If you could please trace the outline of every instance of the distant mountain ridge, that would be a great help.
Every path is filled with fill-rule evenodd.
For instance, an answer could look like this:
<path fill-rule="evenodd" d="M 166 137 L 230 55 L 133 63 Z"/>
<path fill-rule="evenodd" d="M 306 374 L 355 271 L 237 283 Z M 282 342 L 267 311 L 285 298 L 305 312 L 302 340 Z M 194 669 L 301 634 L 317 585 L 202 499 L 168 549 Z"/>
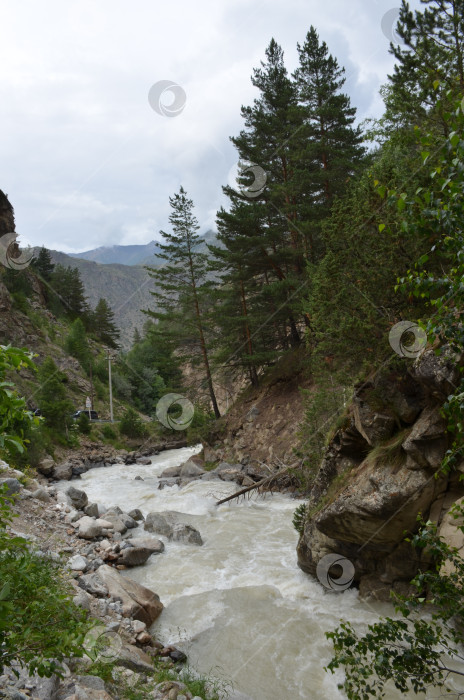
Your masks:
<path fill-rule="evenodd" d="M 83 252 L 66 254 L 70 257 L 99 263 L 104 265 L 113 264 L 117 264 L 129 266 L 144 265 L 149 265 L 156 266 L 162 262 L 158 256 L 161 250 L 160 243 L 153 240 L 146 244 L 123 245 L 103 246 Z M 200 236 L 205 240 L 199 249 L 205 248 L 206 253 L 206 243 L 216 244 L 216 232 L 209 230 Z"/>
<path fill-rule="evenodd" d="M 69 257 L 82 259 L 95 262 L 102 264 L 119 264 L 129 266 L 151 264 L 155 263 L 154 257 L 160 252 L 159 244 L 154 241 L 152 241 L 147 244 L 123 245 L 103 246 L 90 250 L 82 252 L 69 254 Z"/>

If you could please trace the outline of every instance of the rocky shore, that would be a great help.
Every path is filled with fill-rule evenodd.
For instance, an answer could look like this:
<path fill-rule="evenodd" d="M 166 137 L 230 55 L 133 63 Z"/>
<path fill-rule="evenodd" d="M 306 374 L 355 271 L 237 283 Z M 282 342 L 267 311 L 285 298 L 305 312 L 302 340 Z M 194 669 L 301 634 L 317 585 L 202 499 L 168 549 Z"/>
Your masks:
<path fill-rule="evenodd" d="M 150 556 L 162 555 L 165 544 L 154 535 L 158 534 L 173 540 L 201 546 L 201 534 L 185 520 L 189 517 L 175 512 L 149 513 L 145 519 L 139 509 L 125 513 L 117 504 L 110 508 L 89 501 L 84 491 L 70 484 L 62 491 L 56 481 L 59 475 L 75 476 L 77 485 L 80 466 L 123 463 L 129 464 L 149 459 L 147 454 L 130 453 L 125 456 L 95 451 L 87 456 L 80 454 L 68 462 L 72 475 L 60 465 L 44 462 L 36 479 L 26 478 L 22 472 L 10 469 L 6 463 L 0 461 L 0 480 L 16 498 L 14 509 L 17 513 L 11 533 L 25 538 L 39 555 L 62 563 L 72 591 L 74 604 L 85 610 L 97 624 L 89 633 L 84 644 L 86 652 L 83 658 L 71 659 L 63 668 L 64 678 L 41 679 L 36 676 L 30 677 L 24 668 L 7 669 L 0 676 L 0 696 L 12 700 L 108 700 L 129 697 L 152 698 L 156 700 L 202 700 L 190 692 L 180 674 L 187 655 L 172 645 L 164 645 L 155 639 L 148 629 L 163 611 L 163 605 L 156 593 L 121 574 L 122 570 L 144 564 Z M 183 474 L 169 479 L 197 479 L 206 473 L 193 458 L 179 468 Z M 133 537 L 133 530 L 143 524 L 144 534 Z M 103 665 L 107 672 L 98 676 L 93 670 Z M 133 694 L 138 687 L 143 689 L 139 695 Z M 216 697 L 211 689 L 211 694 L 203 697 Z"/>

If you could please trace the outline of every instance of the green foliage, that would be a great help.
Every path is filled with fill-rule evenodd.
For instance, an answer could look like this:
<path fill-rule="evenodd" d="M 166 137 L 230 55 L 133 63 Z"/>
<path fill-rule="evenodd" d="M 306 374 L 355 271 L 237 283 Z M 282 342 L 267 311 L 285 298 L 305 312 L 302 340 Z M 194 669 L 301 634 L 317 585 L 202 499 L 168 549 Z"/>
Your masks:
<path fill-rule="evenodd" d="M 68 430 L 72 422 L 71 416 L 74 408 L 72 402 L 68 399 L 64 383 L 68 380 L 65 374 L 59 371 L 52 359 L 48 357 L 43 362 L 38 371 L 38 376 L 40 385 L 37 393 L 38 405 L 42 413 L 44 420 L 45 427 L 53 431 L 54 435 L 65 436 L 69 437 Z"/>
<path fill-rule="evenodd" d="M 89 416 L 85 413 L 81 413 L 78 418 L 76 422 L 79 432 L 85 435 L 89 435 L 91 431 L 91 426 Z"/>
<path fill-rule="evenodd" d="M 297 532 L 301 535 L 303 534 L 304 526 L 308 511 L 307 503 L 301 503 L 295 510 L 293 515 L 292 522 L 293 526 Z"/>
<path fill-rule="evenodd" d="M 31 424 L 39 422 L 27 411 L 25 399 L 19 396 L 12 382 L 6 378 L 10 373 L 19 371 L 23 368 L 34 370 L 33 356 L 30 352 L 9 346 L 0 345 L 0 456 L 14 459 L 19 453 L 23 453 L 25 448 L 26 432 Z"/>
<path fill-rule="evenodd" d="M 54 673 L 61 674 L 60 663 L 71 656 L 81 657 L 83 653 L 82 643 L 88 627 L 85 623 L 86 614 L 73 604 L 70 597 L 71 593 L 57 564 L 31 550 L 23 538 L 9 536 L 6 529 L 13 517 L 10 506 L 10 499 L 0 492 L 0 670 L 14 663 L 25 664 L 31 674 L 36 672 L 41 676 L 50 676 Z"/>
<path fill-rule="evenodd" d="M 172 233 L 159 231 L 165 242 L 159 246 L 161 251 L 158 255 L 166 263 L 160 267 L 151 267 L 147 268 L 156 283 L 156 291 L 152 293 L 156 301 L 156 311 L 147 311 L 149 315 L 163 323 L 166 330 L 170 331 L 172 341 L 180 351 L 184 359 L 198 364 L 202 367 L 205 385 L 216 417 L 220 416 L 213 385 L 209 359 L 208 335 L 204 309 L 208 304 L 212 283 L 207 277 L 207 255 L 198 250 L 200 242 L 198 222 L 194 214 L 194 204 L 181 186 L 179 192 L 169 199 L 171 208 L 169 219 L 172 229 Z"/>
<path fill-rule="evenodd" d="M 77 359 L 85 371 L 89 374 L 92 357 L 88 341 L 85 327 L 81 319 L 77 318 L 72 324 L 67 338 L 66 339 L 65 345 L 67 352 Z"/>
<path fill-rule="evenodd" d="M 41 279 L 45 282 L 50 282 L 55 268 L 55 266 L 52 262 L 51 254 L 49 250 L 42 246 L 37 256 L 33 260 L 31 264 L 33 268 Z"/>
<path fill-rule="evenodd" d="M 91 314 L 78 268 L 65 267 L 57 263 L 51 276 L 49 290 L 50 291 L 48 303 L 49 307 L 56 316 L 65 316 L 73 320 L 79 317 L 87 328 L 90 324 Z"/>
<path fill-rule="evenodd" d="M 130 406 L 125 412 L 119 424 L 120 434 L 130 438 L 139 438 L 145 436 L 147 432 L 147 430 L 138 413 Z"/>
<path fill-rule="evenodd" d="M 115 431 L 111 425 L 106 424 L 101 428 L 101 432 L 104 438 L 109 439 L 107 440 L 112 440 L 116 439 L 117 436 Z"/>
<path fill-rule="evenodd" d="M 116 348 L 118 339 L 120 334 L 114 322 L 114 313 L 109 306 L 107 302 L 104 298 L 100 298 L 95 309 L 91 315 L 90 326 L 95 336 L 106 345 L 112 348 Z"/>
<path fill-rule="evenodd" d="M 334 631 L 326 634 L 333 642 L 335 654 L 327 668 L 333 672 L 339 667 L 344 666 L 346 678 L 341 686 L 350 700 L 367 700 L 371 697 L 384 697 L 384 685 L 390 680 L 397 689 L 404 693 L 412 690 L 416 693 L 426 692 L 433 687 L 444 687 L 448 677 L 456 673 L 460 675 L 461 647 L 464 640 L 464 608 L 462 594 L 464 587 L 464 562 L 455 549 L 438 537 L 434 523 L 421 521 L 421 531 L 410 540 L 414 546 L 427 552 L 432 556 L 434 564 L 432 569 L 418 574 L 411 583 L 417 590 L 417 594 L 410 596 L 394 596 L 398 618 L 384 618 L 369 627 L 367 634 L 359 635 L 350 623 L 344 622 Z M 463 510 L 455 506 L 455 517 L 460 519 L 458 529 L 464 533 Z M 458 668 L 454 667 L 453 660 L 458 661 Z"/>

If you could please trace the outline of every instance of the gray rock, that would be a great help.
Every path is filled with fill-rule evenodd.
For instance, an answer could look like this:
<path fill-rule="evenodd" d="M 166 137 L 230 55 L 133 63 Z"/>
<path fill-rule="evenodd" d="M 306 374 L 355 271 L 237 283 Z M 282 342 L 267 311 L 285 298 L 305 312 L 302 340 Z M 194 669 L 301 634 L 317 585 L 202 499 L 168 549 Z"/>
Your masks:
<path fill-rule="evenodd" d="M 88 498 L 85 492 L 70 485 L 65 492 L 68 498 L 69 503 L 78 510 L 83 510 L 84 507 L 88 505 Z"/>
<path fill-rule="evenodd" d="M 153 673 L 154 670 L 152 658 L 140 649 L 134 646 L 128 644 L 124 644 L 114 661 L 115 665 L 124 667 L 139 673 L 147 673 L 145 672 Z"/>
<path fill-rule="evenodd" d="M 77 554 L 69 559 L 68 566 L 74 571 L 85 571 L 88 566 L 88 561 L 81 555 Z"/>
<path fill-rule="evenodd" d="M 97 503 L 90 503 L 84 507 L 84 513 L 90 517 L 97 518 L 99 518 L 100 513 L 99 511 L 99 507 Z"/>
<path fill-rule="evenodd" d="M 142 465 L 147 465 L 145 466 L 151 465 L 151 459 L 147 457 L 138 457 L 136 463 Z"/>
<path fill-rule="evenodd" d="M 41 473 L 47 476 L 51 475 L 55 466 L 55 462 L 49 455 L 38 462 L 37 470 Z"/>
<path fill-rule="evenodd" d="M 203 545 L 203 541 L 201 537 L 200 532 L 193 527 L 187 524 L 177 523 L 173 528 L 172 535 L 169 537 L 174 541 L 191 544 L 199 545 L 199 546 Z"/>
<path fill-rule="evenodd" d="M 104 514 L 104 521 L 111 523 L 115 531 L 124 534 L 127 530 L 127 526 L 119 515 L 109 510 Z"/>
<path fill-rule="evenodd" d="M 74 604 L 81 608 L 85 610 L 90 611 L 91 607 L 89 595 L 82 590 L 77 593 L 73 598 Z"/>
<path fill-rule="evenodd" d="M 55 466 L 52 473 L 53 477 L 58 480 L 70 480 L 72 476 L 73 471 L 73 465 L 69 462 L 65 462 Z"/>
<path fill-rule="evenodd" d="M 150 549 L 143 547 L 128 547 L 123 549 L 118 560 L 118 564 L 122 564 L 130 567 L 143 565 L 148 559 L 152 555 Z"/>
<path fill-rule="evenodd" d="M 139 475 L 137 475 L 134 480 L 140 481 L 144 481 L 144 479 Z"/>
<path fill-rule="evenodd" d="M 139 509 L 132 509 L 128 514 L 130 517 L 137 521 L 143 521 L 144 517 L 142 513 Z"/>
<path fill-rule="evenodd" d="M 135 634 L 137 635 L 146 630 L 146 624 L 141 621 L 137 620 L 133 620 L 131 624 L 131 626 Z"/>
<path fill-rule="evenodd" d="M 95 690 L 105 690 L 105 683 L 102 678 L 95 676 L 88 675 L 86 676 L 78 676 L 77 679 L 79 685 Z"/>
<path fill-rule="evenodd" d="M 167 468 L 161 473 L 160 478 L 166 478 L 179 477 L 181 471 L 182 465 L 178 465 L 180 466 L 175 466 Z"/>
<path fill-rule="evenodd" d="M 34 691 L 34 698 L 37 698 L 37 700 L 52 700 L 54 697 L 59 685 L 59 680 L 56 675 L 52 675 L 50 678 L 44 678 L 38 679 L 38 683 Z"/>
<path fill-rule="evenodd" d="M 132 538 L 129 542 L 135 547 L 142 547 L 150 550 L 150 554 L 158 554 L 163 552 L 165 548 L 164 543 L 160 540 L 155 538 L 145 537 L 141 536 L 141 537 Z"/>
<path fill-rule="evenodd" d="M 113 599 L 122 601 L 122 614 L 126 617 L 132 617 L 151 625 L 160 614 L 163 608 L 158 596 L 152 591 L 127 577 L 122 577 L 117 570 L 107 565 L 103 565 L 99 569 L 97 574 L 91 575 L 99 578 L 105 585 Z M 81 577 L 80 581 L 84 578 L 86 577 Z"/>
<path fill-rule="evenodd" d="M 129 515 L 128 514 L 123 512 L 119 517 L 127 528 L 129 529 L 136 528 L 138 525 L 137 521 Z"/>
<path fill-rule="evenodd" d="M 0 487 L 6 486 L 6 495 L 9 496 L 19 493 L 23 489 L 23 485 L 15 478 L 0 478 Z"/>
<path fill-rule="evenodd" d="M 182 466 L 180 472 L 180 477 L 191 477 L 200 476 L 204 474 L 205 470 L 200 467 L 191 460 L 187 460 Z"/>
<path fill-rule="evenodd" d="M 79 529 L 78 532 L 78 536 L 85 539 L 92 539 L 102 535 L 102 527 L 97 521 L 93 519 L 88 516 L 83 516 L 80 520 L 76 521 Z"/>
<path fill-rule="evenodd" d="M 122 510 L 119 506 L 115 505 L 108 508 L 107 508 L 106 512 L 113 513 L 120 515 L 124 512 Z"/>
<path fill-rule="evenodd" d="M 108 587 L 97 573 L 92 573 L 81 576 L 78 581 L 78 585 L 85 591 L 96 597 L 105 598 L 108 594 Z"/>
<path fill-rule="evenodd" d="M 39 488 L 32 492 L 32 497 L 42 501 L 43 502 L 51 502 L 51 498 L 48 492 L 43 488 Z"/>

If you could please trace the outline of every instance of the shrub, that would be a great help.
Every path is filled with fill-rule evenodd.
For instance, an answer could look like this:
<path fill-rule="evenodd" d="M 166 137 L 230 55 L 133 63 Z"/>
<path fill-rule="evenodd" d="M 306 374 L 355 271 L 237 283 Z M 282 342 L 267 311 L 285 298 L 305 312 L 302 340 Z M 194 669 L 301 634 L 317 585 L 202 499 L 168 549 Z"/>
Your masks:
<path fill-rule="evenodd" d="M 70 594 L 59 565 L 28 549 L 26 540 L 20 537 L 10 537 L 5 529 L 13 519 L 10 504 L 12 499 L 5 496 L 5 488 L 0 493 L 0 674 L 4 667 L 17 663 L 25 664 L 30 673 L 37 672 L 39 676 L 51 676 L 53 672 L 60 674 L 60 664 L 69 656 L 83 656 L 82 643 L 88 628 L 85 621 L 86 613 L 75 606 L 70 599 Z"/>
<path fill-rule="evenodd" d="M 134 409 L 128 408 L 120 422 L 119 427 L 120 433 L 130 438 L 134 438 L 143 437 L 147 431 L 139 415 Z"/>
<path fill-rule="evenodd" d="M 76 421 L 79 432 L 86 435 L 90 434 L 91 430 L 91 426 L 89 418 L 87 413 L 81 413 Z"/>

